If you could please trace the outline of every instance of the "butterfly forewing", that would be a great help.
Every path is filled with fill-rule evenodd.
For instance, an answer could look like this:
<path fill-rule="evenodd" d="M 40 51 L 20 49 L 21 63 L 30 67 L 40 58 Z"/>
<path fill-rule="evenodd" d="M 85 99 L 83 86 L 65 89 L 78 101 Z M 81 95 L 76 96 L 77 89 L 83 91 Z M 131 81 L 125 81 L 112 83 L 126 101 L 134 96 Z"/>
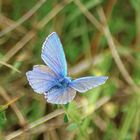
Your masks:
<path fill-rule="evenodd" d="M 90 77 L 85 77 L 79 78 L 75 80 L 72 81 L 70 85 L 70 87 L 71 87 L 77 91 L 82 93 L 87 91 L 91 89 L 100 85 L 104 84 L 105 82 L 108 78 L 109 77 L 101 76 L 97 76 L 99 77 L 93 76 L 95 77 L 91 76 L 88 76 Z"/>
<path fill-rule="evenodd" d="M 63 50 L 62 45 L 58 36 L 57 33 L 54 32 L 48 36 L 45 41 L 43 45 L 42 52 L 41 56 L 43 60 L 49 67 L 58 77 L 65 77 L 67 74 L 67 65 L 65 55 Z"/>

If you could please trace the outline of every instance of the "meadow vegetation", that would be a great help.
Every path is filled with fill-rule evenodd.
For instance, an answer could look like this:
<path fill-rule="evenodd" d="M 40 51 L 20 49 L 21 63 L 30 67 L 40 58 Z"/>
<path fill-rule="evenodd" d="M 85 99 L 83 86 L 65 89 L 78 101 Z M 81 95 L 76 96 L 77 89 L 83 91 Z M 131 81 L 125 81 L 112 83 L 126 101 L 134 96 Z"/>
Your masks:
<path fill-rule="evenodd" d="M 63 140 L 140 140 L 140 0 L 37 0 L 1 0 L 0 3 L 0 140 Z M 41 57 L 41 53 L 42 45 L 46 37 L 53 31 L 58 33 L 62 42 L 66 57 L 69 69 L 69 75 L 74 78 L 91 75 L 96 76 L 104 75 L 110 77 L 104 85 L 93 89 L 84 94 L 77 93 L 76 98 L 70 103 L 66 105 L 55 105 L 47 103 L 43 96 L 34 93 L 28 83 L 25 73 L 32 69 L 33 65 L 39 64 L 43 64 Z"/>

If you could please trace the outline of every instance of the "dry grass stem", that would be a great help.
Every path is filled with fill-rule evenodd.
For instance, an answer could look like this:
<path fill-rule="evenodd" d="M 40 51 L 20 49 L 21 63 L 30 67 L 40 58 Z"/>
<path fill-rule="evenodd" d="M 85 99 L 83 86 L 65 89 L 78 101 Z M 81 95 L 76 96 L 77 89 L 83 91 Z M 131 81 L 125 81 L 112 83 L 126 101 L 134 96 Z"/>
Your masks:
<path fill-rule="evenodd" d="M 119 69 L 122 75 L 126 81 L 130 86 L 132 86 L 136 93 L 139 89 L 135 84 L 133 80 L 128 72 L 125 67 L 116 49 L 116 47 L 112 37 L 111 33 L 107 24 L 106 18 L 102 8 L 101 6 L 98 10 L 99 16 L 100 14 L 100 19 L 103 23 L 103 25 L 104 35 L 105 35 L 108 42 L 108 44 L 110 48 L 112 55 L 112 56 L 114 59 L 117 65 L 117 66 Z"/>
<path fill-rule="evenodd" d="M 26 34 L 19 42 L 16 42 L 18 43 L 14 46 L 13 46 L 11 50 L 7 52 L 7 53 L 3 58 L 2 60 L 5 62 L 9 61 L 10 57 L 11 58 L 20 50 L 30 41 L 35 37 L 36 34 L 37 33 L 32 30 L 27 33 Z M 64 1 L 55 6 L 51 12 L 39 22 L 36 26 L 37 29 L 41 29 L 42 28 L 53 18 L 67 5 L 70 1 L 68 2 L 64 2 Z"/>
<path fill-rule="evenodd" d="M 132 90 L 133 88 L 136 93 L 139 89 L 134 83 L 131 77 L 125 67 L 116 49 L 116 47 L 114 43 L 113 38 L 111 34 L 107 24 L 106 22 L 106 18 L 102 9 L 100 7 L 99 9 L 99 13 L 101 22 L 103 22 L 103 24 L 102 24 L 98 22 L 94 22 L 96 21 L 95 18 L 82 3 L 78 0 L 74 1 L 79 8 L 82 12 L 91 22 L 99 31 L 103 32 L 106 38 L 112 54 L 112 56 L 114 59 L 117 65 L 117 66 L 121 73 L 124 78 L 128 84 L 132 86 Z"/>
<path fill-rule="evenodd" d="M 35 6 L 30 9 L 32 10 L 30 10 L 17 21 L 13 24 L 11 24 L 11 25 L 0 32 L 0 37 L 10 32 L 19 26 L 27 20 L 35 13 L 36 13 L 37 10 L 44 4 L 45 0 L 39 0 L 35 5 Z"/>
<path fill-rule="evenodd" d="M 25 119 L 20 111 L 21 110 L 17 107 L 16 103 L 12 103 L 11 105 L 10 103 L 11 108 L 12 108 L 16 115 L 19 120 L 20 125 L 23 126 L 26 124 L 26 120 Z M 11 102 L 11 99 L 4 89 L 1 87 L 0 88 L 0 94 L 7 102 Z"/>
<path fill-rule="evenodd" d="M 21 135 L 25 132 L 29 131 L 38 126 L 45 123 L 53 118 L 54 118 L 64 113 L 64 110 L 63 109 L 59 109 L 57 110 L 56 110 L 53 112 L 33 122 L 27 125 L 25 129 L 24 130 L 22 129 L 16 130 L 18 131 L 13 132 L 6 136 L 5 135 L 5 140 L 11 140 Z M 110 97 L 104 97 L 102 98 L 98 101 L 97 101 L 95 109 L 95 111 L 105 104 L 110 100 Z M 78 108 L 80 108 L 84 105 L 79 104 L 81 105 L 78 105 Z"/>
<path fill-rule="evenodd" d="M 0 23 L 1 27 L 6 29 L 7 27 L 8 25 L 8 27 L 14 24 L 16 24 L 16 21 L 14 21 L 10 19 L 3 15 L 0 15 Z M 17 26 L 15 29 L 17 32 L 25 34 L 27 31 L 28 30 L 24 27 L 20 25 L 21 26 Z M 1 32 L 2 32 L 2 31 L 1 30 Z"/>
<path fill-rule="evenodd" d="M 21 71 L 20 71 L 11 65 L 4 62 L 0 60 L 0 64 L 5 66 L 19 73 L 21 73 Z"/>

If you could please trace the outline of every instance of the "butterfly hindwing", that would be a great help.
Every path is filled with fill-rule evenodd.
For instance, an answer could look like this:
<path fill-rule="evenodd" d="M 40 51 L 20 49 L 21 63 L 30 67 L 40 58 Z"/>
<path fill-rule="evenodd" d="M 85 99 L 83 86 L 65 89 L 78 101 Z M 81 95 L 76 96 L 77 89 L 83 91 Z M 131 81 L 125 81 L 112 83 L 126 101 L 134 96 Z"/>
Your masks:
<path fill-rule="evenodd" d="M 72 101 L 76 94 L 76 91 L 70 87 L 63 88 L 53 87 L 51 90 L 46 93 L 45 94 L 45 98 L 46 98 L 48 102 L 55 104 L 65 104 L 71 101 Z"/>
<path fill-rule="evenodd" d="M 104 84 L 105 82 L 108 78 L 109 77 L 103 76 L 88 76 L 90 77 L 85 77 L 79 78 L 75 80 L 72 81 L 70 85 L 70 87 L 71 87 L 77 91 L 82 93 L 87 91 L 91 89 L 100 85 Z"/>
<path fill-rule="evenodd" d="M 41 56 L 43 60 L 49 67 L 58 77 L 65 77 L 67 74 L 67 65 L 65 56 L 62 45 L 58 36 L 56 32 L 54 32 L 50 34 L 46 39 L 43 45 L 42 52 Z"/>
<path fill-rule="evenodd" d="M 56 77 L 55 73 L 50 70 L 47 66 L 41 65 L 37 65 L 35 66 L 34 66 L 32 71 L 28 71 L 26 74 L 28 80 L 30 85 L 33 89 L 35 92 L 39 93 L 43 93 L 47 91 L 55 85 L 56 85 L 57 81 L 56 82 Z"/>

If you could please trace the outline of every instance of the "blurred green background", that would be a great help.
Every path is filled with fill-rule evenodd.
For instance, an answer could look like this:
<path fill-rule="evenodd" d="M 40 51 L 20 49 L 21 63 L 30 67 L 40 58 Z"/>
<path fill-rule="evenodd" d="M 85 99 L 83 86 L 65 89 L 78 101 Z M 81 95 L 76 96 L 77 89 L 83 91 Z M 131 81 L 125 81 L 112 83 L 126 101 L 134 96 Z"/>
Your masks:
<path fill-rule="evenodd" d="M 53 0 L 0 0 L 0 139 L 3 140 L 64 140 L 140 140 L 140 91 L 139 87 L 140 83 L 140 0 Z M 69 75 L 75 78 L 88 75 L 106 75 L 110 77 L 105 84 L 90 91 L 84 94 L 77 93 L 76 98 L 69 104 L 64 106 L 51 104 L 47 103 L 42 95 L 36 95 L 29 85 L 25 75 L 26 72 L 32 69 L 33 65 L 42 64 L 41 55 L 42 44 L 46 37 L 55 30 L 59 35 L 63 45 L 66 56 L 69 69 Z"/>

